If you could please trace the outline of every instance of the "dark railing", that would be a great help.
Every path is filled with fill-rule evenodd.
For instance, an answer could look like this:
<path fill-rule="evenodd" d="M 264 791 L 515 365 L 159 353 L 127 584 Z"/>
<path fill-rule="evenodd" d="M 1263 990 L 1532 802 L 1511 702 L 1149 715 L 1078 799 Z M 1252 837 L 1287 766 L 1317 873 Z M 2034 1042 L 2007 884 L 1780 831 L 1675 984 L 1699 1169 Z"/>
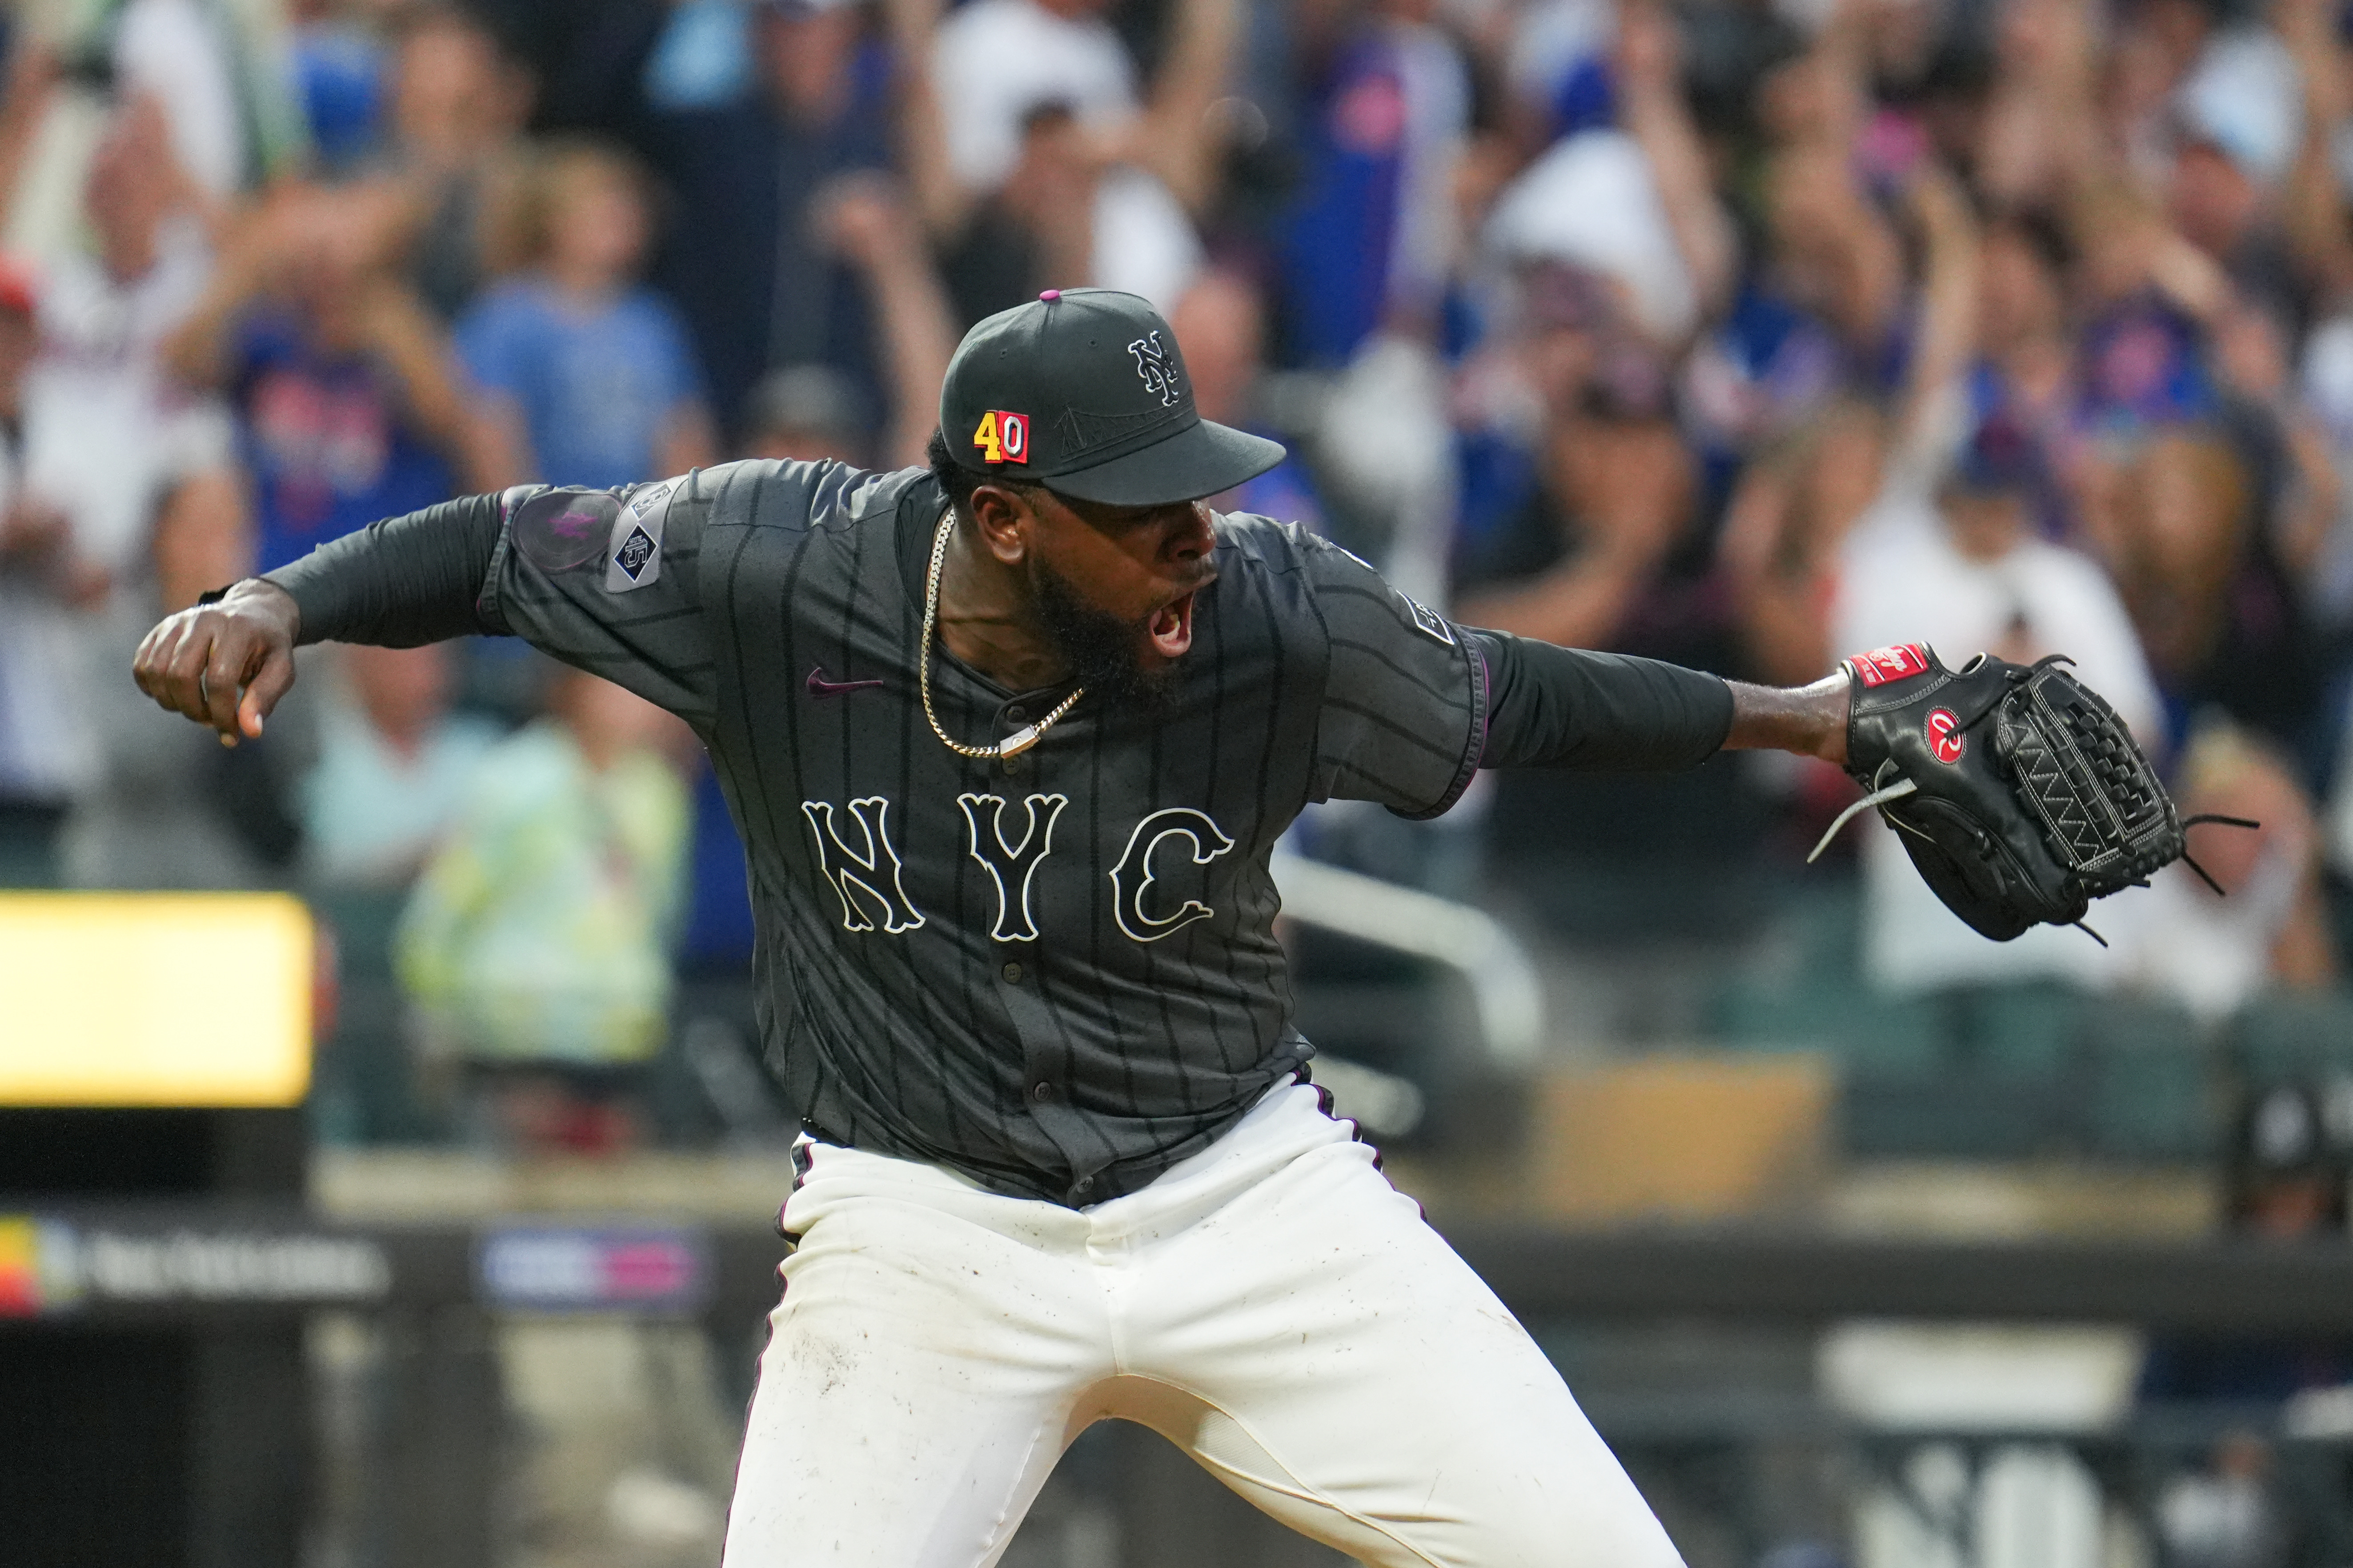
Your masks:
<path fill-rule="evenodd" d="M 47 1205 L 20 1201 L 0 1224 L 33 1239 L 34 1266 L 0 1279 L 0 1336 L 93 1334 L 168 1326 L 230 1336 L 322 1310 L 367 1314 L 381 1329 L 389 1397 L 372 1456 L 374 1560 L 386 1567 L 484 1568 L 492 1561 L 501 1402 L 493 1331 L 501 1312 L 613 1311 L 702 1321 L 721 1345 L 744 1347 L 772 1302 L 784 1242 L 768 1229 L 533 1218 L 481 1225 L 335 1226 L 290 1207 L 196 1204 Z M 1850 1318 L 2105 1323 L 2166 1331 L 2353 1337 L 2353 1247 L 2126 1242 L 1947 1242 L 1683 1229 L 1585 1233 L 1504 1226 L 1461 1226 L 1449 1239 L 1525 1321 L 1705 1320 L 1795 1329 Z M 1622 1447 L 1659 1456 L 1725 1455 L 1761 1441 L 1841 1442 L 1883 1470 L 1887 1451 L 1938 1436 L 1862 1433 L 1808 1398 L 1745 1400 L 1728 1389 L 1721 1398 L 1595 1401 L 1596 1424 Z M 2070 1444 L 2104 1479 L 2150 1473 L 2127 1455 L 2180 1457 L 2225 1430 L 2264 1426 L 2262 1412 L 2147 1411 L 2106 1431 L 2026 1436 Z M 1142 1486 L 1150 1464 L 1124 1448 L 1123 1486 Z M 1957 1439 L 1979 1453 L 2011 1437 L 1978 1432 Z"/>

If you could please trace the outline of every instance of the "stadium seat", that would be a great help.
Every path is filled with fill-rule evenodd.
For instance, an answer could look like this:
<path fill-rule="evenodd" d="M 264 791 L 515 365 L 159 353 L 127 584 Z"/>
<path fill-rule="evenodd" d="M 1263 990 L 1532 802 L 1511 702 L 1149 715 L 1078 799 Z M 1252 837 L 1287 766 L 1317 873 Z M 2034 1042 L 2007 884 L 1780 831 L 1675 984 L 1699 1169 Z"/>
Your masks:
<path fill-rule="evenodd" d="M 2189 1161 L 2208 1158 L 2220 1142 L 2220 1086 L 2216 1058 L 2196 1020 L 2176 1005 L 2152 998 L 2109 998 L 2086 1011 L 2084 1019 L 2089 1091 L 2085 1103 L 2088 1152 L 2113 1158 L 2144 1161 Z"/>
<path fill-rule="evenodd" d="M 2324 994 L 2278 993 L 2252 1001 L 2232 1019 L 2227 1030 L 2231 1066 L 2250 1086 L 2353 1070 L 2353 995 L 2332 991 Z"/>

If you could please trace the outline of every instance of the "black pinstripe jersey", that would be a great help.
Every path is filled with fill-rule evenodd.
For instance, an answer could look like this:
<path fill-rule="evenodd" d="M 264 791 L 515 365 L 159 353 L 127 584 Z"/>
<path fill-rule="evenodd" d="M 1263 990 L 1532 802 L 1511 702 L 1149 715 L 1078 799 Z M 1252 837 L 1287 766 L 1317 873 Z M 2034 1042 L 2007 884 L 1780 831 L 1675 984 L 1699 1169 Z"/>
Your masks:
<path fill-rule="evenodd" d="M 797 1110 L 820 1137 L 953 1167 L 993 1188 L 1079 1206 L 1132 1191 L 1212 1139 L 1312 1054 L 1294 1028 L 1268 855 L 1304 804 L 1335 796 L 1374 800 L 1411 816 L 1444 811 L 1471 779 L 1484 734 L 1485 670 L 1453 626 L 1342 551 L 1294 527 L 1241 515 L 1216 521 L 1218 580 L 1201 592 L 1174 705 L 1149 722 L 1087 695 L 1029 752 L 1010 761 L 965 759 L 938 743 L 921 711 L 917 682 L 925 569 L 944 499 L 926 470 L 876 475 L 829 464 L 744 462 L 621 492 L 621 510 L 565 509 L 559 495 L 509 508 L 480 605 L 489 621 L 671 709 L 703 735 L 748 849 L 765 1047 Z M 1060 693 L 1008 691 L 935 648 L 934 708 L 951 736 L 986 744 L 1040 716 Z M 582 516 L 596 516 L 602 552 L 584 549 Z"/>

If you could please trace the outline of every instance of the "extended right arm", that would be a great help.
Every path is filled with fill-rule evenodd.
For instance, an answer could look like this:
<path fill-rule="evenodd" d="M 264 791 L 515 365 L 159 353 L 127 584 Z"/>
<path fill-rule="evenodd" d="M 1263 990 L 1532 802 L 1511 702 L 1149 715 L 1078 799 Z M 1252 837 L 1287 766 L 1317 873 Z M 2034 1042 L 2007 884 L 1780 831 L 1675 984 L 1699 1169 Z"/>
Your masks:
<path fill-rule="evenodd" d="M 285 591 L 298 608 L 298 644 L 339 641 L 406 647 L 474 633 L 499 634 L 508 629 L 483 616 L 480 598 L 502 530 L 505 508 L 531 492 L 520 489 L 499 495 L 470 495 L 375 524 L 329 543 L 260 579 Z"/>
<path fill-rule="evenodd" d="M 484 624 L 478 603 L 502 528 L 501 496 L 477 494 L 372 524 L 266 576 L 241 581 L 212 603 L 201 603 L 165 619 L 142 641 L 132 668 L 139 687 L 164 707 L 216 729 L 227 743 L 260 735 L 266 717 L 293 681 L 292 647 L 329 640 L 407 647 L 504 627 Z"/>
<path fill-rule="evenodd" d="M 260 734 L 265 718 L 293 680 L 292 647 L 332 640 L 404 647 L 471 634 L 517 635 L 558 659 L 613 680 L 700 726 L 715 702 L 715 675 L 702 614 L 698 554 L 710 491 L 730 470 L 721 468 L 617 492 L 524 489 L 460 499 L 374 524 L 165 620 L 144 639 L 134 662 L 134 679 L 160 705 L 216 729 L 227 743 Z"/>

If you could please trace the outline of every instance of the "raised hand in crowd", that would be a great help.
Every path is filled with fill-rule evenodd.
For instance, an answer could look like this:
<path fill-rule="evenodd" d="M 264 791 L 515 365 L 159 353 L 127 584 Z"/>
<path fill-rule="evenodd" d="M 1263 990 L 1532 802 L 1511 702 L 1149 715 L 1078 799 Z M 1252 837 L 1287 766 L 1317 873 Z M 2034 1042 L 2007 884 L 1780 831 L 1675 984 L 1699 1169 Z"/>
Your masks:
<path fill-rule="evenodd" d="M 1152 86 L 1145 116 L 1135 123 L 1124 159 L 1154 172 L 1187 210 L 1198 216 L 1207 211 L 1216 198 L 1224 149 L 1209 109 L 1226 87 L 1243 21 L 1240 0 L 1180 0 L 1173 8 L 1163 63 Z"/>
<path fill-rule="evenodd" d="M 496 443 L 450 371 L 447 342 L 440 328 L 391 265 L 407 231 L 407 206 L 399 190 L 378 183 L 331 188 L 290 182 L 272 190 L 232 231 L 209 289 L 164 351 L 166 364 L 179 378 L 196 387 L 226 387 L 233 375 L 237 334 L 249 311 L 265 303 L 285 312 L 292 331 L 323 354 L 364 360 L 387 378 L 406 420 L 455 467 L 468 489 L 491 489 L 513 482 L 514 459 Z"/>
<path fill-rule="evenodd" d="M 1103 143 L 1090 133 L 1067 109 L 1050 107 L 1032 112 L 1023 128 L 1019 157 L 993 203 L 1027 237 L 1035 255 L 1038 278 L 1092 282 L 1095 275 L 1093 216 L 1098 185 L 1106 164 Z"/>
<path fill-rule="evenodd" d="M 2274 10 L 2274 27 L 2295 58 L 2304 110 L 2302 138 L 2283 199 L 2283 216 L 2292 257 L 2316 292 L 2324 298 L 2339 298 L 2353 289 L 2353 230 L 2348 230 L 2348 202 L 2336 155 L 2349 118 L 2353 120 L 2353 60 L 2339 34 L 2335 8 L 2322 0 L 2284 0 Z"/>
<path fill-rule="evenodd" d="M 490 279 L 519 266 L 525 160 L 521 134 L 535 96 L 528 70 L 506 56 L 487 27 L 458 7 L 422 7 L 399 29 L 392 51 L 385 142 L 369 177 L 390 182 L 407 200 L 406 270 L 415 288 L 436 316 L 452 320 Z"/>
<path fill-rule="evenodd" d="M 1625 128 L 1642 148 L 1679 252 L 1691 274 L 1702 318 L 1714 318 L 1728 302 L 1737 281 L 1738 243 L 1729 215 L 1716 196 L 1705 150 L 1684 99 L 1681 38 L 1674 17 L 1656 0 L 1630 0 L 1620 8 L 1615 65 Z"/>
<path fill-rule="evenodd" d="M 64 77 L 56 49 L 27 28 L 13 28 L 4 79 L 0 79 L 0 212 L 12 211 L 37 134 Z"/>
<path fill-rule="evenodd" d="M 112 578 L 103 565 L 75 552 L 69 518 L 59 508 L 37 498 L 25 497 L 0 514 L 0 575 L 37 576 L 58 601 L 75 608 L 93 608 L 105 602 Z"/>
<path fill-rule="evenodd" d="M 895 417 L 876 459 L 883 467 L 920 465 L 936 419 L 936 395 L 959 336 L 944 287 L 933 265 L 921 222 L 904 189 L 888 177 L 869 173 L 845 176 L 820 197 L 813 217 L 825 244 L 857 271 L 863 279 L 880 338 Z"/>
<path fill-rule="evenodd" d="M 1960 396 L 1960 384 L 1979 349 L 1981 275 L 1978 226 L 1965 187 L 1942 163 L 1929 158 L 1915 165 L 1904 192 L 1904 209 L 1913 226 L 1923 258 L 1918 312 L 1909 368 L 1890 444 L 1898 454 L 1915 454 L 1937 439 L 1939 425 L 1949 425 L 1962 416 L 1953 405 Z"/>
<path fill-rule="evenodd" d="M 1766 179 L 1767 208 L 1773 270 L 1788 294 L 1838 331 L 1850 346 L 1868 353 L 1879 346 L 1900 313 L 1906 286 L 1905 258 L 1896 234 L 1863 188 L 1848 151 L 1827 143 L 1810 140 L 1788 147 L 1774 157 Z"/>
<path fill-rule="evenodd" d="M 975 196 L 956 176 L 947 152 L 947 134 L 934 64 L 934 41 L 943 7 L 941 0 L 885 0 L 882 13 L 893 52 L 895 141 L 899 170 L 907 182 L 914 207 L 930 237 L 945 241 L 961 231 L 970 215 Z"/>
<path fill-rule="evenodd" d="M 1921 491 L 1932 488 L 1967 422 L 1964 378 L 1978 351 L 1980 269 L 1978 227 L 1965 189 L 1939 162 L 1924 156 L 1908 168 L 1900 199 L 1924 262 L 1906 383 L 1887 416 L 1852 406 L 1823 416 L 1806 436 L 1751 460 L 1735 489 L 1715 551 L 1753 667 L 1775 679 L 1802 679 L 1834 658 L 1829 622 L 1842 544 L 1865 507 L 1890 483 Z"/>
<path fill-rule="evenodd" d="M 1456 611 L 1468 623 L 1567 645 L 1602 647 L 1612 646 L 1632 608 L 1691 521 L 1694 486 L 1691 457 L 1672 422 L 1652 419 L 1597 421 L 1576 419 L 1557 423 L 1540 455 L 1546 486 L 1578 527 L 1575 548 L 1558 565 L 1531 579 L 1462 594 Z"/>
<path fill-rule="evenodd" d="M 2042 205 L 2066 197 L 2084 178 L 2105 162 L 2093 98 L 2100 53 L 2095 20 L 2083 0 L 2019 0 L 2003 9 L 1997 29 L 1998 68 L 1986 110 L 1976 176 L 1978 188 L 1998 208 Z"/>

